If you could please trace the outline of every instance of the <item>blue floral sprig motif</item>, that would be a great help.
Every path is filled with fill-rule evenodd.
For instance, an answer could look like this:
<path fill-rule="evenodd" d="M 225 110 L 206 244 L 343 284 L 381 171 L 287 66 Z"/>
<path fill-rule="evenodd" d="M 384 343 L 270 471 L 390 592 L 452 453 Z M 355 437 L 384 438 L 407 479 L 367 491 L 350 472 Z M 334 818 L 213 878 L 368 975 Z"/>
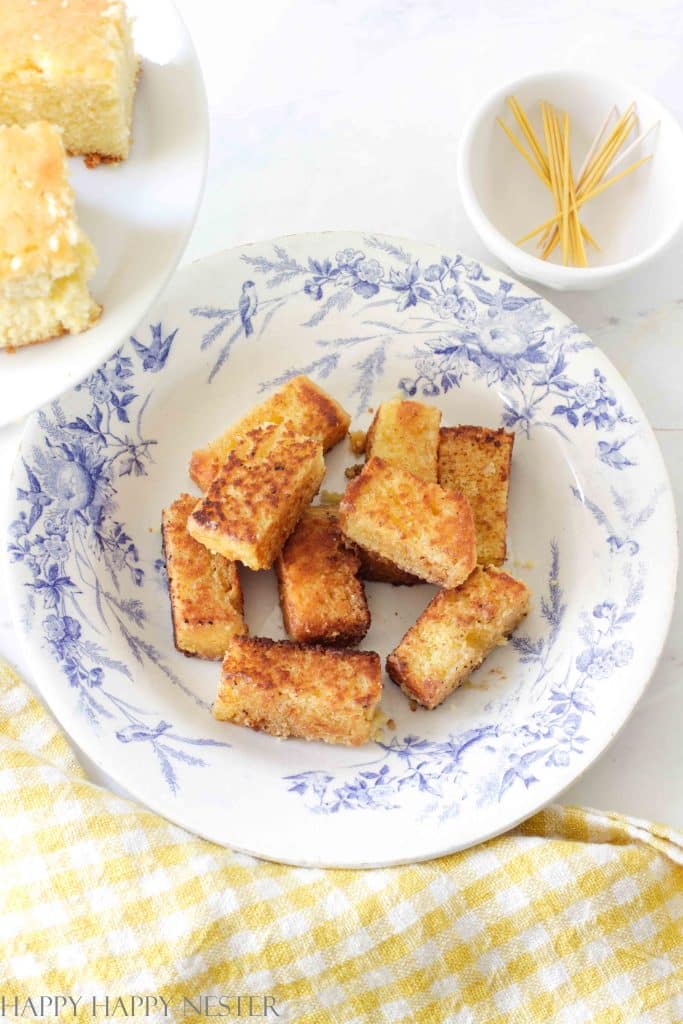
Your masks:
<path fill-rule="evenodd" d="M 99 633 L 118 629 L 138 664 L 151 663 L 195 701 L 203 705 L 184 685 L 144 635 L 146 615 L 142 602 L 134 595 L 146 579 L 135 541 L 116 517 L 116 480 L 124 476 L 145 476 L 157 441 L 144 437 L 142 423 L 149 396 L 144 399 L 130 382 L 134 375 L 131 357 L 119 352 L 76 389 L 89 394 L 89 410 L 69 421 L 58 401 L 38 416 L 45 438 L 45 449 L 34 449 L 32 463 L 23 462 L 25 482 L 16 492 L 23 509 L 10 526 L 9 558 L 23 562 L 30 575 L 26 616 L 34 629 L 39 621 L 41 633 L 77 697 L 79 707 L 95 727 L 111 722 L 121 743 L 147 742 L 157 758 L 167 785 L 175 794 L 179 784 L 173 762 L 202 767 L 207 762 L 183 749 L 188 746 L 227 746 L 210 740 L 189 738 L 172 731 L 171 725 L 154 721 L 157 716 L 116 695 L 106 685 L 110 672 L 133 678 L 127 665 L 108 656 L 103 645 L 84 637 L 81 622 L 89 622 Z M 176 331 L 164 336 L 161 323 L 150 327 L 151 341 L 147 346 L 132 338 L 131 343 L 145 373 L 154 373 L 162 369 L 171 351 Z M 90 623 L 79 601 L 84 593 L 92 594 L 100 622 Z M 103 588 L 101 575 L 111 579 L 111 588 Z M 97 563 L 106 568 L 106 573 L 98 572 Z"/>
<path fill-rule="evenodd" d="M 659 496 L 657 491 L 639 509 L 632 509 L 631 501 L 611 488 L 612 498 L 620 519 L 620 525 L 616 528 L 598 504 L 572 486 L 572 494 L 589 512 L 597 524 L 604 529 L 609 549 L 626 583 L 625 598 L 619 603 L 608 597 L 582 614 L 579 634 L 585 647 L 567 667 L 561 685 L 551 681 L 548 706 L 535 714 L 529 724 L 522 726 L 519 734 L 525 744 L 533 747 L 532 754 L 543 757 L 545 766 L 568 766 L 574 754 L 580 754 L 588 741 L 583 723 L 585 718 L 594 714 L 593 686 L 608 679 L 631 662 L 634 651 L 628 636 L 628 628 L 644 592 L 645 567 L 634 559 L 640 548 L 635 534 L 654 514 Z M 535 645 L 522 635 L 512 639 L 523 660 L 537 660 L 541 668 L 537 683 L 555 677 L 558 664 L 548 664 L 545 641 Z M 552 568 L 549 597 L 542 600 L 541 613 L 551 624 L 549 639 L 553 634 L 553 609 L 558 599 L 553 599 Z"/>
<path fill-rule="evenodd" d="M 433 741 L 410 735 L 377 745 L 383 753 L 377 758 L 356 767 L 361 769 L 349 780 L 341 784 L 332 776 L 325 772 L 309 771 L 287 776 L 284 781 L 290 783 L 289 791 L 305 798 L 309 808 L 317 813 L 334 814 L 342 810 L 393 809 L 399 806 L 397 795 L 408 788 L 432 798 L 440 798 L 465 771 L 461 763 L 471 748 L 498 734 L 495 726 L 486 726 L 479 729 L 470 730 L 458 736 L 450 734 L 445 741 Z"/>
<path fill-rule="evenodd" d="M 550 671 L 551 659 L 560 631 L 566 610 L 566 605 L 559 579 L 559 565 L 560 555 L 558 541 L 554 538 L 550 544 L 550 566 L 548 574 L 547 594 L 541 596 L 539 609 L 541 617 L 548 625 L 547 633 L 535 640 L 527 634 L 521 631 L 516 632 L 510 639 L 510 645 L 518 652 L 520 664 L 534 664 L 537 668 L 537 676 L 532 688 L 532 694 L 536 694 Z"/>
<path fill-rule="evenodd" d="M 519 654 L 520 663 L 536 666 L 537 672 L 529 694 L 536 698 L 539 706 L 528 722 L 513 726 L 510 735 L 515 738 L 517 749 L 510 752 L 501 772 L 497 794 L 499 800 L 514 783 L 521 783 L 526 789 L 538 781 L 535 764 L 542 761 L 546 768 L 568 766 L 573 755 L 580 755 L 588 737 L 579 733 L 585 716 L 595 714 L 585 677 L 577 680 L 570 664 L 562 667 L 562 654 L 557 652 L 557 644 L 567 607 L 560 581 L 560 554 L 557 540 L 552 540 L 550 548 L 550 565 L 547 580 L 547 592 L 540 597 L 539 612 L 548 627 L 544 635 L 535 640 L 527 634 L 519 631 L 510 638 L 510 644 Z M 498 709 L 502 712 L 511 702 L 509 698 Z"/>
<path fill-rule="evenodd" d="M 567 372 L 568 355 L 591 345 L 573 326 L 558 328 L 548 325 L 549 315 L 540 297 L 518 293 L 510 280 L 493 280 L 478 262 L 444 255 L 438 261 L 424 266 L 399 244 L 367 235 L 362 249 L 342 248 L 332 257 L 308 257 L 305 263 L 293 258 L 282 245 L 274 246 L 272 256 L 243 254 L 241 258 L 250 271 L 232 305 L 194 307 L 191 314 L 212 321 L 199 346 L 207 350 L 227 333 L 208 377 L 211 381 L 226 364 L 235 343 L 259 341 L 273 319 L 293 297 L 305 295 L 313 307 L 301 327 L 317 328 L 335 312 L 355 317 L 363 327 L 353 337 L 323 338 L 316 343 L 329 351 L 316 358 L 260 383 L 264 392 L 303 372 L 323 380 L 338 364 L 341 353 L 353 343 L 367 350 L 352 365 L 356 375 L 357 415 L 363 411 L 384 361 L 386 347 L 398 334 L 421 338 L 412 354 L 412 370 L 396 383 L 405 396 L 433 398 L 460 387 L 465 378 L 483 379 L 500 390 L 504 405 L 501 424 L 529 436 L 533 428 L 551 428 L 568 439 L 567 430 L 590 429 L 610 437 L 597 439 L 596 456 L 608 467 L 621 472 L 636 464 L 626 448 L 633 433 L 620 431 L 634 422 L 624 411 L 597 367 L 590 378 L 579 381 Z M 385 307 L 385 319 L 374 319 L 377 307 Z"/>
<path fill-rule="evenodd" d="M 571 491 L 574 497 L 588 510 L 595 521 L 605 532 L 610 551 L 613 555 L 634 556 L 638 554 L 640 546 L 636 538 L 637 531 L 650 520 L 656 509 L 662 489 L 655 490 L 643 505 L 633 508 L 634 500 L 611 486 L 610 491 L 613 504 L 619 519 L 619 524 L 615 526 L 613 521 L 596 502 L 591 499 L 573 485 Z M 631 568 L 627 565 L 625 571 L 628 575 L 632 572 Z"/>

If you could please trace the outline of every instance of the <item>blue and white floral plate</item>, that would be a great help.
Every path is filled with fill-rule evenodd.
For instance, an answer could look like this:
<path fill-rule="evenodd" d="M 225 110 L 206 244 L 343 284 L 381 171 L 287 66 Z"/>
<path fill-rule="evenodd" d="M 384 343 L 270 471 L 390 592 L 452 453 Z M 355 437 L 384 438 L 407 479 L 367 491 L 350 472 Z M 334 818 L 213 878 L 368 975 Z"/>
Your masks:
<path fill-rule="evenodd" d="M 672 607 L 677 551 L 673 503 L 660 452 L 637 402 L 602 353 L 565 316 L 526 288 L 464 257 L 421 244 L 352 233 L 296 236 L 224 252 L 181 271 L 145 325 L 90 378 L 30 419 L 16 464 L 10 520 L 11 588 L 14 608 L 41 691 L 72 736 L 99 766 L 144 803 L 199 835 L 260 856 L 303 865 L 384 865 L 441 855 L 502 832 L 555 797 L 605 749 L 640 697 L 663 645 Z M 517 432 L 512 474 L 508 569 L 531 584 L 534 607 L 520 631 L 439 709 L 413 711 L 400 691 L 387 679 L 382 706 L 397 726 L 378 743 L 354 749 L 275 739 L 211 719 L 220 666 L 183 657 L 174 650 L 159 531 L 160 509 L 190 486 L 186 470 L 189 454 L 296 372 L 310 374 L 352 411 L 356 428 L 368 426 L 371 406 L 400 393 L 437 403 L 447 424 L 503 425 Z M 386 655 L 426 605 L 434 589 L 368 586 L 373 625 L 364 645 Z M 273 575 L 244 573 L 246 612 L 253 635 L 284 636 Z M 329 455 L 326 488 L 341 490 L 352 456 L 345 442 Z"/>

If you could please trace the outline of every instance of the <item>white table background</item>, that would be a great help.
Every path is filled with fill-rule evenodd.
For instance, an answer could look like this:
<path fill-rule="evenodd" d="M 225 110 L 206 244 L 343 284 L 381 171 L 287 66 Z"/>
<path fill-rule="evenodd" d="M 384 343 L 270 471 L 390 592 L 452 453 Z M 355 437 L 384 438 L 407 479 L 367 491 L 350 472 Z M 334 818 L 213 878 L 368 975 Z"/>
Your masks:
<path fill-rule="evenodd" d="M 622 1 L 489 0 L 249 0 L 245 3 L 221 3 L 216 0 L 176 0 L 195 40 L 204 71 L 211 115 L 212 149 L 205 197 L 185 262 L 244 241 L 310 230 L 348 228 L 410 236 L 495 263 L 469 228 L 456 190 L 454 164 L 460 129 L 467 114 L 482 93 L 527 71 L 566 66 L 608 70 L 654 93 L 683 121 L 683 7 L 679 0 Z M 547 295 L 601 345 L 635 392 L 655 430 L 671 475 L 679 516 L 683 510 L 683 236 L 650 269 L 600 293 Z M 564 794 L 563 800 L 632 814 L 683 827 L 683 602 L 679 596 L 668 641 L 648 690 L 625 728 L 599 762 Z M 0 559 L 0 653 L 28 677 L 3 593 L 5 568 Z M 20 433 L 18 426 L 0 430 L 0 508 L 6 506 L 9 471 Z M 83 758 L 93 778 L 107 785 L 107 779 Z"/>

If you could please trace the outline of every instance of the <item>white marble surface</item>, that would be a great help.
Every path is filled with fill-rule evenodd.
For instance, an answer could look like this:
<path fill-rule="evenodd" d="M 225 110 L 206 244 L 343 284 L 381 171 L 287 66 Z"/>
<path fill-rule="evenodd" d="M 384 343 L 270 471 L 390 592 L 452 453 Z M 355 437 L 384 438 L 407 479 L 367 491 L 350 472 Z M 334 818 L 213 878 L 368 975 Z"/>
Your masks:
<path fill-rule="evenodd" d="M 683 10 L 678 0 L 576 1 L 569 5 L 537 0 L 494 0 L 484 5 L 451 0 L 268 0 L 230 6 L 229 22 L 214 0 L 177 0 L 195 40 L 204 68 L 212 119 L 212 154 L 204 203 L 185 260 L 247 240 L 323 228 L 352 228 L 412 236 L 492 262 L 467 223 L 455 187 L 454 160 L 462 121 L 480 93 L 527 71 L 556 66 L 598 67 L 630 79 L 656 94 L 683 121 Z M 624 283 L 598 293 L 548 295 L 604 348 L 639 398 L 657 434 L 670 473 L 680 517 L 683 498 L 683 237 L 649 269 Z M 669 638 L 653 680 L 632 718 L 603 757 L 564 796 L 564 800 L 629 813 L 683 827 L 683 600 L 679 594 Z M 4 566 L 0 559 L 0 654 L 24 669 L 4 594 Z M 0 514 L 4 519 L 10 466 L 20 434 L 19 426 L 0 431 Z M 90 765 L 96 780 L 107 781 Z"/>

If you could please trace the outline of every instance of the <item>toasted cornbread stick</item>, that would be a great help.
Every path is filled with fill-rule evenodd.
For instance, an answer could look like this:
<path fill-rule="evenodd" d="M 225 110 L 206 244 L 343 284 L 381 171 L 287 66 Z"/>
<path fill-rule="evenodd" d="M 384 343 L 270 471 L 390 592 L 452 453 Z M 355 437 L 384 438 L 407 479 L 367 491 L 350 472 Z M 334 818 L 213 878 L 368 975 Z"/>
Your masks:
<path fill-rule="evenodd" d="M 236 564 L 210 552 L 187 533 L 187 520 L 197 502 L 196 497 L 184 493 L 162 513 L 162 533 L 168 580 L 175 644 L 178 650 L 186 654 L 213 660 L 221 659 L 230 640 L 235 635 L 248 632 L 243 617 L 243 598 Z"/>
<path fill-rule="evenodd" d="M 341 646 L 356 644 L 364 637 L 370 625 L 370 616 L 363 586 L 357 576 L 360 560 L 356 552 L 344 544 L 334 508 L 311 507 L 304 512 L 295 529 L 286 542 L 275 563 L 279 586 L 280 602 L 287 632 L 295 641 Z"/>
<path fill-rule="evenodd" d="M 528 610 L 529 592 L 526 585 L 494 567 L 478 567 L 460 588 L 439 592 L 387 660 L 387 673 L 410 698 L 431 709 L 443 702 L 517 626 Z"/>
<path fill-rule="evenodd" d="M 295 433 L 289 422 L 256 428 L 239 438 L 203 499 L 199 501 L 188 521 L 188 530 L 193 537 L 212 551 L 256 569 L 269 568 L 306 507 L 316 493 L 324 476 L 325 466 L 320 443 Z"/>
<path fill-rule="evenodd" d="M 213 709 L 214 717 L 282 737 L 295 737 L 353 746 L 361 745 L 374 738 L 380 726 L 378 709 L 382 688 L 380 658 L 375 652 L 345 651 L 261 638 L 236 637 L 225 653 L 219 690 Z"/>
<path fill-rule="evenodd" d="M 361 474 L 349 483 L 339 507 L 339 522 L 343 533 L 352 541 L 367 550 L 388 559 L 401 569 L 428 581 L 453 588 L 464 581 L 476 566 L 476 549 L 473 519 L 467 500 L 460 494 L 420 480 L 412 474 L 377 457 L 373 457 L 366 464 Z"/>
<path fill-rule="evenodd" d="M 439 442 L 439 426 L 442 414 L 436 407 L 424 405 L 418 402 L 398 399 L 382 403 L 376 413 L 367 435 L 366 446 L 366 459 L 376 456 L 402 467 L 424 481 L 437 483 L 437 458 Z"/>
<path fill-rule="evenodd" d="M 325 452 L 343 439 L 349 428 L 350 418 L 341 405 L 306 376 L 298 376 L 287 382 L 283 387 L 264 402 L 254 407 L 223 434 L 205 448 L 194 451 L 190 464 L 190 477 L 205 492 L 240 435 L 268 423 L 280 423 L 288 419 L 299 434 L 320 442 Z"/>
<path fill-rule="evenodd" d="M 500 565 L 505 560 L 510 466 L 515 435 L 504 430 L 493 430 L 476 426 L 441 428 L 439 451 L 439 483 L 445 488 L 457 490 L 468 499 L 473 513 L 477 543 L 477 558 L 479 563 Z"/>

